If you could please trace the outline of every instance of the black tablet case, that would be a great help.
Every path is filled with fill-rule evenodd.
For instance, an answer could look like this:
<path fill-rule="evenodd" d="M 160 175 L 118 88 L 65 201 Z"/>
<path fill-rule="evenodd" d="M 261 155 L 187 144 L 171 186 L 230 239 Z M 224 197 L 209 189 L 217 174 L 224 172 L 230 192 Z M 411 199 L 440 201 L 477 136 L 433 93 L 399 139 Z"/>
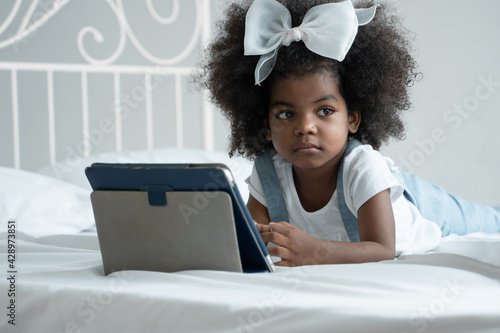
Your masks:
<path fill-rule="evenodd" d="M 203 220 L 210 224 L 210 218 L 204 220 L 203 214 L 205 210 L 197 210 L 195 200 L 200 199 L 198 205 L 223 205 L 226 201 L 231 207 L 233 218 L 228 223 L 234 223 L 237 244 L 242 271 L 246 272 L 265 271 L 274 272 L 274 266 L 264 243 L 240 194 L 229 169 L 223 164 L 158 164 L 94 163 L 84 171 L 94 191 L 92 197 L 94 210 L 96 214 L 96 201 L 103 200 L 110 200 L 110 195 L 114 196 L 115 205 L 114 212 L 120 205 L 119 200 L 128 200 L 125 204 L 130 205 L 133 199 L 122 192 L 139 192 L 134 195 L 147 196 L 149 207 L 163 207 L 168 206 L 169 197 L 182 201 L 184 206 L 184 221 L 187 216 Z M 182 264 L 177 267 L 165 268 L 166 272 L 186 269 Z M 193 267 L 193 269 L 221 269 L 216 265 L 205 267 Z M 218 192 L 226 193 L 229 200 L 224 199 L 225 196 L 216 195 Z M 119 268 L 108 269 L 106 274 Z M 231 225 L 226 224 L 225 229 L 231 229 Z M 169 254 L 157 253 L 158 257 Z M 218 200 L 208 202 L 211 197 Z M 218 258 L 222 260 L 233 260 L 229 258 Z M 110 205 L 108 201 L 100 205 Z M 107 213 L 112 215 L 117 214 L 112 211 Z M 231 230 L 225 237 L 230 237 Z M 205 241 L 215 242 L 209 238 Z M 99 224 L 97 227 L 99 236 Z M 147 267 L 138 269 L 150 269 Z M 216 210 L 220 208 L 211 207 Z"/>

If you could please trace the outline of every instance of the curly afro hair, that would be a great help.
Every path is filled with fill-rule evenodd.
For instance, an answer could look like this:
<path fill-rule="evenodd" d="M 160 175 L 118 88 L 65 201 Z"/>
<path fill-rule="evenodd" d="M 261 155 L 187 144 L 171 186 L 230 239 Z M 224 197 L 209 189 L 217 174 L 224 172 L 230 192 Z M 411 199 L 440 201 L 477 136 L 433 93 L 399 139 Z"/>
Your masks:
<path fill-rule="evenodd" d="M 392 137 L 398 139 L 404 138 L 404 127 L 401 117 L 402 111 L 410 110 L 409 88 L 419 76 L 407 32 L 401 25 L 399 19 L 394 13 L 394 9 L 386 5 L 379 5 L 374 18 L 368 25 L 358 27 L 358 33 L 350 50 L 342 62 L 320 56 L 308 50 L 303 42 L 294 42 L 289 46 L 280 48 L 276 63 L 271 74 L 260 86 L 255 85 L 254 72 L 259 56 L 244 56 L 245 17 L 252 0 L 238 0 L 227 7 L 223 20 L 218 22 L 217 38 L 207 47 L 193 80 L 199 87 L 208 89 L 212 100 L 220 109 L 231 125 L 230 155 L 238 154 L 248 158 L 254 158 L 273 145 L 263 136 L 263 125 L 268 116 L 268 108 L 270 88 L 276 79 L 317 73 L 326 69 L 333 73 L 339 84 L 340 91 L 346 102 L 350 113 L 358 110 L 361 114 L 361 123 L 356 133 L 350 135 L 377 150 Z M 335 1 L 329 0 L 281 0 L 279 2 L 289 9 L 292 19 L 292 26 L 300 25 L 304 15 L 310 7 Z M 374 5 L 373 1 L 359 1 L 354 4 L 356 8 L 365 8 Z"/>

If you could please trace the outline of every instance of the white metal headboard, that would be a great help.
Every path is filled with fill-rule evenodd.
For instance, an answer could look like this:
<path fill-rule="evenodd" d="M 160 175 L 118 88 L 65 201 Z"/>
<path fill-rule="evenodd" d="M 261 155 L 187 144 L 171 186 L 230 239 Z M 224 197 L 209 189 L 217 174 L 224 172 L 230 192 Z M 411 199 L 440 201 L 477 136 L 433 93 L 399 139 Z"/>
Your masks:
<path fill-rule="evenodd" d="M 64 158 L 57 141 L 54 79 L 56 75 L 67 74 L 79 76 L 81 90 L 75 98 L 81 100 L 81 133 L 77 133 L 80 137 L 73 149 L 77 153 L 87 157 L 91 153 L 97 137 L 114 132 L 114 150 L 118 152 L 123 150 L 123 138 L 122 123 L 130 114 L 123 99 L 126 94 L 133 97 L 131 103 L 143 102 L 145 111 L 143 115 L 146 126 L 146 149 L 152 149 L 157 147 L 154 137 L 154 89 L 167 77 L 173 78 L 175 99 L 171 102 L 174 111 L 175 127 L 175 142 L 171 142 L 168 146 L 185 147 L 185 132 L 183 83 L 193 70 L 195 64 L 192 60 L 186 64 L 186 59 L 199 51 L 208 41 L 211 29 L 210 6 L 209 0 L 192 0 L 194 12 L 186 15 L 195 15 L 194 26 L 190 36 L 181 36 L 178 31 L 164 39 L 167 45 L 170 38 L 182 38 L 185 42 L 185 47 L 174 56 L 166 57 L 155 56 L 143 46 L 131 26 L 122 0 L 104 0 L 115 17 L 119 27 L 118 45 L 111 55 L 103 59 L 91 56 L 85 45 L 86 38 L 92 37 L 95 42 L 103 43 L 104 36 L 96 27 L 86 26 L 79 30 L 76 44 L 83 63 L 74 63 L 4 60 L 0 53 L 0 74 L 4 74 L 4 81 L 10 86 L 5 90 L 10 91 L 10 101 L 0 101 L 2 109 L 11 115 L 4 115 L 4 119 L 11 118 L 11 124 L 1 124 L 2 129 L 11 126 L 11 165 L 0 160 L 0 164 L 17 168 L 31 169 L 41 166 L 47 162 L 30 163 L 23 166 L 23 154 L 30 154 L 29 145 L 21 143 L 20 98 L 21 100 L 19 77 L 20 73 L 43 73 L 46 87 L 46 124 L 48 155 L 48 163 L 53 164 L 60 158 Z M 38 38 L 38 34 L 43 35 L 44 26 L 56 16 L 65 15 L 65 9 L 77 1 L 57 0 L 48 5 L 35 0 L 28 4 L 21 0 L 16 0 L 2 23 L 0 15 L 0 51 L 25 43 L 27 38 Z M 89 101 L 89 75 L 111 77 L 113 82 L 113 111 L 112 115 L 100 116 L 97 126 L 90 127 Z M 212 109 L 203 92 L 194 95 L 199 99 L 201 123 L 200 147 L 207 150 L 214 150 L 214 117 Z M 160 15 L 151 0 L 144 0 L 143 4 L 150 16 L 157 24 L 167 26 L 180 19 L 181 6 L 187 5 L 189 1 L 170 0 L 169 5 L 170 15 L 167 17 Z M 117 61 L 131 46 L 141 55 L 147 64 L 122 64 Z M 122 79 L 131 75 L 142 77 L 141 82 L 125 93 L 122 87 Z M 17 32 L 12 33 L 13 27 L 18 24 Z M 2 149 L 6 149 L 7 143 L 3 142 Z M 10 34 L 6 34 L 9 28 Z"/>

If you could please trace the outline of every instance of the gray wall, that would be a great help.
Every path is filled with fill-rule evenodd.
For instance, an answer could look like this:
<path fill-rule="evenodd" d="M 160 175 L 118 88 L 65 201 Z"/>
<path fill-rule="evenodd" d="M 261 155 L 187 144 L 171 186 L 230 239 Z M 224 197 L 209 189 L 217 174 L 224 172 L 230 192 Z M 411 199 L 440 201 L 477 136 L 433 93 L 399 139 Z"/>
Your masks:
<path fill-rule="evenodd" d="M 493 0 L 463 1 L 443 0 L 419 0 L 415 1 L 393 1 L 399 6 L 407 27 L 416 34 L 415 45 L 419 52 L 417 57 L 424 78 L 413 87 L 414 109 L 406 116 L 407 136 L 405 141 L 392 143 L 382 150 L 400 165 L 445 188 L 452 192 L 482 203 L 500 205 L 500 132 L 498 128 L 500 121 L 500 40 L 498 36 L 500 29 L 500 2 Z"/>

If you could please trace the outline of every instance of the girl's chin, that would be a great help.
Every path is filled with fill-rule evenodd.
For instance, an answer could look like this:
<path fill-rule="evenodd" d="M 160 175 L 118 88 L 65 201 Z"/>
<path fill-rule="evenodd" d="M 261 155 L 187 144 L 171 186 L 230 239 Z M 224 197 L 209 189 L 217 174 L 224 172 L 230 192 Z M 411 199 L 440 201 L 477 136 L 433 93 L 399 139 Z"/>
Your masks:
<path fill-rule="evenodd" d="M 320 168 L 326 165 L 330 161 L 326 161 L 322 159 L 310 159 L 312 158 L 304 159 L 296 158 L 291 161 L 290 161 L 294 166 L 295 167 L 303 169 L 315 169 Z"/>

